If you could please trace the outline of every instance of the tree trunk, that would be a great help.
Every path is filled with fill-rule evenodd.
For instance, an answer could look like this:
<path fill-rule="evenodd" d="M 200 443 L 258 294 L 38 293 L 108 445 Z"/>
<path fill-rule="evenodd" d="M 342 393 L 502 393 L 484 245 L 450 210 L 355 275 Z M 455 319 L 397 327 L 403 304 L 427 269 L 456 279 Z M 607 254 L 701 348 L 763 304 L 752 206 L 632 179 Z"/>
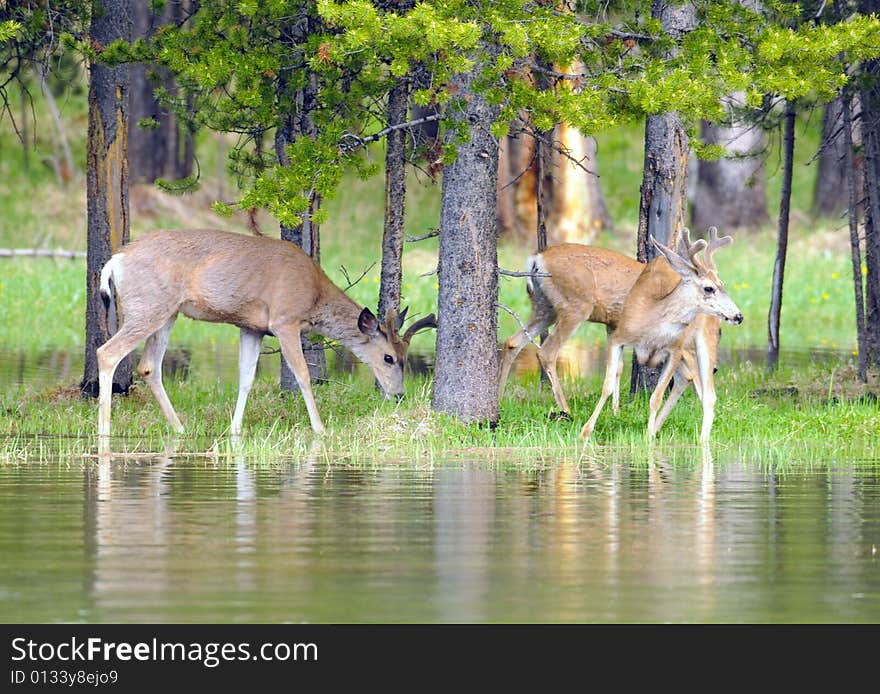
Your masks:
<path fill-rule="evenodd" d="M 861 267 L 861 254 L 858 227 L 859 218 L 858 207 L 859 190 L 853 146 L 853 125 L 851 109 L 852 99 L 851 95 L 844 95 L 839 99 L 841 108 L 842 132 L 844 145 L 843 162 L 846 172 L 848 195 L 847 215 L 849 224 L 852 267 L 856 317 L 858 354 L 858 378 L 863 383 L 867 383 L 867 363 L 868 357 L 865 318 L 865 303 Z"/>
<path fill-rule="evenodd" d="M 698 236 L 702 236 L 711 225 L 724 230 L 743 228 L 754 229 L 768 222 L 769 216 L 767 208 L 764 164 L 762 154 L 766 138 L 763 130 L 759 127 L 736 120 L 732 110 L 734 104 L 744 102 L 744 93 L 736 93 L 727 100 L 728 115 L 726 124 L 702 123 L 702 138 L 705 143 L 723 145 L 727 152 L 726 156 L 716 161 L 699 161 L 696 173 L 696 188 L 692 206 L 692 224 Z"/>
<path fill-rule="evenodd" d="M 155 86 L 161 86 L 173 95 L 177 92 L 176 84 L 168 69 L 133 63 L 130 74 L 131 80 L 129 102 L 130 115 L 129 126 L 129 172 L 132 183 L 144 182 L 151 183 L 160 178 L 173 180 L 184 178 L 192 173 L 194 157 L 193 134 L 179 125 L 171 112 L 160 105 L 154 94 Z M 152 13 L 149 3 L 133 3 L 134 37 L 149 37 L 162 25 L 179 22 L 182 18 L 183 4 L 178 2 L 168 2 L 160 15 Z M 152 117 L 158 124 L 157 128 L 143 128 L 138 125 L 139 120 Z"/>
<path fill-rule="evenodd" d="M 99 292 L 100 271 L 113 253 L 120 249 L 129 237 L 127 152 L 128 102 L 128 66 L 109 67 L 93 62 L 90 67 L 88 102 L 89 108 L 87 151 L 87 249 L 86 326 L 84 376 L 79 388 L 84 396 L 96 397 L 98 393 L 98 375 L 96 351 L 117 329 L 114 304 L 106 316 Z M 131 32 L 130 8 L 127 0 L 95 0 L 90 29 L 90 39 L 93 45 L 105 46 L 117 39 L 130 40 Z M 126 358 L 117 367 L 113 382 L 113 392 L 127 392 L 132 380 L 130 359 Z"/>
<path fill-rule="evenodd" d="M 600 185 L 597 164 L 597 146 L 594 138 L 584 136 L 575 128 L 563 123 L 555 127 L 555 138 L 561 151 L 552 151 L 552 168 L 549 173 L 552 202 L 548 218 L 553 243 L 571 242 L 588 244 L 593 242 L 600 231 L 610 228 L 611 223 Z"/>
<path fill-rule="evenodd" d="M 680 231 L 684 223 L 687 198 L 687 167 L 689 152 L 689 139 L 681 119 L 675 111 L 647 117 L 645 129 L 645 153 L 643 179 L 641 190 L 637 244 L 637 259 L 642 262 L 649 262 L 657 253 L 650 241 L 650 236 L 673 248 L 677 248 Z M 677 41 L 695 26 L 695 7 L 689 3 L 678 6 L 667 4 L 665 0 L 652 0 L 652 17 L 659 19 L 665 32 Z M 653 390 L 659 378 L 660 368 L 641 367 L 633 356 L 630 390 L 634 393 L 639 389 Z"/>
<path fill-rule="evenodd" d="M 862 133 L 864 149 L 864 198 L 866 207 L 865 222 L 865 248 L 866 282 L 865 305 L 866 357 L 868 369 L 880 367 L 880 60 L 870 60 L 863 64 L 862 71 L 869 78 L 861 94 Z M 880 2 L 865 2 L 873 12 L 880 10 Z"/>
<path fill-rule="evenodd" d="M 317 80 L 313 77 L 294 95 L 292 112 L 287 114 L 281 127 L 276 129 L 275 144 L 277 161 L 283 166 L 290 166 L 287 145 L 304 136 L 314 138 L 317 131 L 311 116 L 316 107 L 317 91 Z M 291 241 L 304 250 L 316 263 L 320 265 L 320 241 L 319 226 L 313 222 L 315 212 L 320 206 L 320 197 L 312 193 L 309 209 L 302 215 L 302 223 L 294 228 L 281 225 L 280 235 L 283 240 Z M 327 366 L 323 345 L 310 339 L 311 335 L 302 335 L 302 347 L 312 381 L 318 383 L 326 380 Z M 294 42 L 304 44 L 313 29 L 311 20 L 306 10 L 291 31 Z M 293 373 L 282 356 L 280 370 L 280 386 L 283 391 L 296 392 L 299 388 Z M 278 89 L 285 90 L 291 87 L 284 81 L 280 81 Z"/>
<path fill-rule="evenodd" d="M 792 179 L 796 110 L 793 102 L 788 102 L 786 106 L 783 140 L 783 173 L 778 227 L 777 250 L 771 286 L 771 300 L 768 318 L 768 337 L 767 370 L 774 370 L 778 365 L 780 337 L 781 308 L 783 293 L 784 274 L 787 250 Z"/>
<path fill-rule="evenodd" d="M 812 214 L 817 217 L 828 217 L 837 218 L 847 210 L 849 205 L 848 168 L 845 164 L 848 155 L 845 141 L 845 126 L 843 122 L 843 98 L 840 97 L 825 105 L 823 112 L 821 149 L 818 158 L 818 169 L 813 201 Z M 860 108 L 858 99 L 854 98 L 850 104 L 850 113 L 852 125 L 849 136 L 857 147 L 861 146 Z M 853 159 L 853 170 L 855 174 L 857 186 L 861 186 L 863 157 L 859 156 Z"/>
<path fill-rule="evenodd" d="M 385 204 L 381 267 L 381 278 L 378 308 L 378 317 L 383 321 L 388 308 L 400 309 L 400 304 L 402 277 L 402 258 L 405 214 L 406 186 L 405 151 L 406 133 L 405 129 L 390 131 L 386 139 Z M 388 126 L 405 123 L 407 115 L 408 84 L 405 80 L 399 80 L 389 93 L 387 111 Z"/>
<path fill-rule="evenodd" d="M 464 421 L 496 424 L 498 419 L 497 366 L 497 297 L 498 291 L 496 206 L 497 194 L 498 148 L 489 128 L 500 111 L 472 88 L 474 73 L 455 78 L 462 100 L 463 112 L 451 108 L 449 133 L 454 133 L 456 124 L 464 121 L 469 127 L 469 142 L 457 146 L 457 160 L 444 168 L 441 198 L 439 265 L 438 328 L 434 388 L 432 406 L 435 410 L 452 414 Z"/>
<path fill-rule="evenodd" d="M 566 242 L 592 243 L 599 232 L 612 226 L 597 172 L 596 141 L 565 125 L 560 125 L 541 134 L 545 138 L 546 162 L 542 184 L 544 191 L 545 219 L 548 245 Z M 499 159 L 498 202 L 499 234 L 507 235 L 526 245 L 533 239 L 537 225 L 538 169 L 537 146 L 533 137 L 521 133 L 508 136 L 501 144 L 501 154 Z M 553 148 L 560 147 L 566 154 Z"/>

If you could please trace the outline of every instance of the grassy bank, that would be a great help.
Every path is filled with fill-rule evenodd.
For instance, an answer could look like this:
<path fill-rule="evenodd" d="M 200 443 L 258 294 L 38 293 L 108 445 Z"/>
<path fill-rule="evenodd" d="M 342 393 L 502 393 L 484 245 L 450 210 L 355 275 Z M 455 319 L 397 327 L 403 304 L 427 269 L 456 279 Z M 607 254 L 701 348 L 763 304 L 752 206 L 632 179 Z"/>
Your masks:
<path fill-rule="evenodd" d="M 422 375 L 407 380 L 407 398 L 399 402 L 384 401 L 365 375 L 345 376 L 334 374 L 333 381 L 316 387 L 316 399 L 329 433 L 321 440 L 312 435 L 302 398 L 278 392 L 273 373 L 259 377 L 246 409 L 243 444 L 233 449 L 227 434 L 237 390 L 234 383 L 191 378 L 186 381 L 167 379 L 168 392 L 187 429 L 179 438 L 169 430 L 148 388 L 139 381 L 128 398 L 115 398 L 113 414 L 114 451 L 136 454 L 167 450 L 208 453 L 219 458 L 241 452 L 253 459 L 314 454 L 361 463 L 376 460 L 432 461 L 464 456 L 498 461 L 551 460 L 590 457 L 605 459 L 620 455 L 643 460 L 653 455 L 695 461 L 701 416 L 698 402 L 692 390 L 682 398 L 654 445 L 646 444 L 647 397 L 623 394 L 620 416 L 615 417 L 607 407 L 589 444 L 582 446 L 577 437 L 601 387 L 597 374 L 567 385 L 575 420 L 570 421 L 547 417 L 555 408 L 549 388 L 534 373 L 522 377 L 510 387 L 502 403 L 501 420 L 496 430 L 466 425 L 430 410 L 430 380 Z M 880 412 L 875 399 L 855 397 L 846 367 L 827 365 L 812 370 L 808 379 L 804 371 L 785 370 L 769 381 L 759 367 L 744 364 L 720 369 L 712 448 L 717 457 L 753 462 L 798 464 L 825 460 L 846 464 L 876 463 L 880 455 Z M 53 454 L 90 454 L 95 452 L 96 403 L 81 400 L 75 387 L 3 394 L 0 424 L 0 456 L 7 462 Z"/>

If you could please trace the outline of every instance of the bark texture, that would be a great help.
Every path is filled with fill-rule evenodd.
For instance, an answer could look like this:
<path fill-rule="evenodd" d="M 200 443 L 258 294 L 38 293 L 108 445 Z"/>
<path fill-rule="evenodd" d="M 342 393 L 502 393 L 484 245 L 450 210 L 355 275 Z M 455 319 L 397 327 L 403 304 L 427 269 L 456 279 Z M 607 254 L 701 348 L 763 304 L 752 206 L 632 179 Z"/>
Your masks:
<path fill-rule="evenodd" d="M 865 331 L 868 369 L 880 367 L 880 59 L 864 62 L 863 69 L 867 84 L 860 94 L 862 109 L 862 131 L 864 151 L 864 172 L 865 230 Z M 880 12 L 880 0 L 872 0 L 864 3 L 872 12 Z"/>
<path fill-rule="evenodd" d="M 783 174 L 777 237 L 777 250 L 771 284 L 771 302 L 768 317 L 768 339 L 767 366 L 768 370 L 775 369 L 778 365 L 780 342 L 781 309 L 788 238 L 792 181 L 796 110 L 794 104 L 788 103 L 786 107 L 783 138 Z"/>
<path fill-rule="evenodd" d="M 98 396 L 98 372 L 96 350 L 116 332 L 118 321 L 114 303 L 106 312 L 99 291 L 100 272 L 104 264 L 129 238 L 128 182 L 127 159 L 128 95 L 128 66 L 109 67 L 93 62 L 89 71 L 87 162 L 87 262 L 85 363 L 80 388 L 83 396 Z M 117 39 L 131 40 L 130 6 L 127 0 L 102 0 L 94 2 L 90 31 L 92 45 L 105 46 Z M 118 365 L 113 382 L 113 392 L 127 392 L 132 381 L 131 362 L 127 357 Z"/>
<path fill-rule="evenodd" d="M 494 425 L 498 419 L 497 370 L 497 296 L 498 292 L 496 204 L 497 194 L 498 148 L 488 128 L 498 115 L 498 110 L 472 89 L 472 74 L 457 79 L 462 107 L 449 113 L 453 125 L 465 120 L 469 130 L 469 142 L 457 145 L 457 160 L 444 168 L 441 201 L 439 264 L 438 330 L 434 388 L 432 406 L 436 410 L 454 415 L 467 422 L 479 422 Z"/>
<path fill-rule="evenodd" d="M 682 120 L 676 112 L 670 112 L 646 117 L 644 173 L 641 189 L 637 251 L 637 260 L 647 263 L 658 253 L 649 240 L 651 236 L 672 248 L 677 248 L 681 228 L 684 224 L 687 198 L 687 167 L 689 152 L 689 139 Z M 664 31 L 678 40 L 695 26 L 695 10 L 693 4 L 672 5 L 666 0 L 653 0 L 652 16 L 660 21 Z M 631 380 L 631 392 L 641 389 L 654 390 L 661 370 L 640 367 L 634 357 Z"/>
<path fill-rule="evenodd" d="M 385 193 L 385 203 L 378 316 L 382 321 L 386 314 L 387 309 L 392 308 L 399 311 L 402 279 L 402 260 L 404 229 L 406 190 L 406 162 L 405 155 L 406 129 L 400 129 L 389 132 L 386 142 Z M 387 110 L 388 126 L 405 122 L 407 115 L 408 83 L 401 79 L 389 93 Z"/>

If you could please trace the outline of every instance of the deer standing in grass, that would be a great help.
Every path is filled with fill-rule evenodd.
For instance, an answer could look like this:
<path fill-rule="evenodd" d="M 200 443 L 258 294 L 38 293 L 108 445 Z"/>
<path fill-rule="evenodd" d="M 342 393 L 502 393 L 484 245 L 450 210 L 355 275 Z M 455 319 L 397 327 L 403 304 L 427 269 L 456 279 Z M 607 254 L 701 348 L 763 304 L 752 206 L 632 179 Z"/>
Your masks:
<path fill-rule="evenodd" d="M 179 312 L 195 320 L 233 324 L 240 329 L 239 360 L 239 391 L 231 426 L 232 436 L 240 435 L 244 408 L 254 379 L 262 338 L 269 333 L 278 338 L 283 356 L 293 372 L 303 395 L 314 432 L 325 432 L 312 393 L 308 368 L 301 348 L 300 335 L 313 331 L 342 343 L 371 368 L 386 398 L 402 397 L 404 364 L 411 336 L 424 327 L 437 327 L 433 314 L 415 322 L 402 336 L 398 333 L 403 319 L 390 309 L 383 324 L 367 307 L 362 309 L 338 288 L 309 256 L 289 241 L 204 229 L 181 231 L 159 230 L 130 243 L 108 261 L 101 273 L 100 290 L 108 309 L 114 291 L 123 325 L 97 352 L 99 372 L 99 448 L 109 449 L 112 378 L 118 363 L 140 343 L 147 340 L 137 371 L 145 378 L 168 421 L 177 432 L 184 430 L 162 384 L 161 367 L 171 330 Z"/>
<path fill-rule="evenodd" d="M 580 244 L 562 243 L 547 248 L 527 260 L 526 268 L 535 275 L 527 280 L 527 288 L 531 303 L 531 315 L 527 324 L 505 342 L 499 370 L 499 398 L 502 393 L 516 358 L 525 345 L 554 323 L 556 328 L 539 347 L 538 358 L 549 379 L 556 404 L 564 414 L 570 416 L 570 409 L 556 371 L 559 350 L 584 321 L 605 324 L 609 337 L 618 325 L 626 298 L 646 264 L 614 251 Z M 688 351 L 686 360 L 676 372 L 673 391 L 657 422 L 659 428 L 693 377 L 694 369 L 687 369 L 696 362 L 692 351 Z M 700 328 L 704 333 L 712 360 L 713 369 L 720 333 L 718 318 L 706 316 Z M 619 388 L 620 376 L 619 372 L 612 395 L 612 407 L 615 414 L 619 411 Z M 699 381 L 694 381 L 696 392 L 701 395 Z M 622 370 L 622 360 L 617 367 Z"/>
<path fill-rule="evenodd" d="M 582 428 L 580 436 L 583 440 L 590 436 L 605 402 L 619 385 L 623 347 L 633 345 L 638 362 L 653 367 L 666 362 L 650 401 L 648 436 L 654 437 L 671 406 L 658 415 L 665 389 L 678 370 L 684 378 L 693 378 L 702 402 L 703 417 L 700 440 L 705 444 L 709 442 L 716 399 L 713 376 L 717 338 L 717 330 L 706 331 L 712 317 L 739 325 L 743 319 L 741 312 L 726 292 L 711 256 L 716 250 L 733 242 L 732 236 L 717 238 L 717 229 L 710 227 L 709 241 L 699 240 L 692 244 L 686 229 L 684 236 L 685 257 L 651 238 L 660 254 L 645 266 L 626 298 L 617 326 L 611 334 L 602 394 L 590 418 Z M 678 376 L 669 399 L 673 404 L 684 389 Z M 696 255 L 704 250 L 702 261 Z"/>

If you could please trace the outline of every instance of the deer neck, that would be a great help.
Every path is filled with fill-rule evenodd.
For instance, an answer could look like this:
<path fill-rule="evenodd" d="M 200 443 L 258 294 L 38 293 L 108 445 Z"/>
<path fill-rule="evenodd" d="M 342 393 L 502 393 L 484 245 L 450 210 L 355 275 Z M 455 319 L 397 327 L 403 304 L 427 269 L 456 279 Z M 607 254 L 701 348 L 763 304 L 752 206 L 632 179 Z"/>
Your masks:
<path fill-rule="evenodd" d="M 326 338 L 337 341 L 346 347 L 359 357 L 363 344 L 368 340 L 358 327 L 358 320 L 361 310 L 357 303 L 339 290 L 326 292 L 325 296 L 316 305 L 316 310 L 309 322 L 313 330 Z"/>

